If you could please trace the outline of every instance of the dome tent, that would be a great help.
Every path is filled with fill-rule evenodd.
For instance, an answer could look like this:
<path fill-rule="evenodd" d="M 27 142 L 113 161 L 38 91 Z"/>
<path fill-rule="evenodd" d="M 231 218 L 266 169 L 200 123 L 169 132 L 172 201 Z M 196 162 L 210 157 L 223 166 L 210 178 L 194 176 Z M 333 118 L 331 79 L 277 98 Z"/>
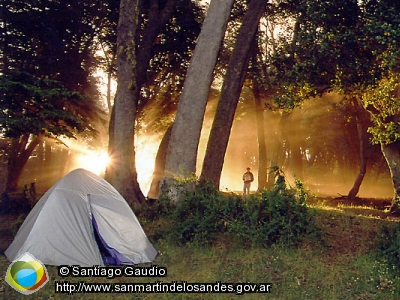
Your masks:
<path fill-rule="evenodd" d="M 76 169 L 66 175 L 50 188 L 41 198 L 31 211 L 24 221 L 11 244 L 4 253 L 10 261 L 14 261 L 27 252 L 45 264 L 58 266 L 62 265 L 101 266 L 111 261 L 115 265 L 151 262 L 158 254 L 148 239 L 135 215 L 123 197 L 104 179 L 84 169 Z"/>

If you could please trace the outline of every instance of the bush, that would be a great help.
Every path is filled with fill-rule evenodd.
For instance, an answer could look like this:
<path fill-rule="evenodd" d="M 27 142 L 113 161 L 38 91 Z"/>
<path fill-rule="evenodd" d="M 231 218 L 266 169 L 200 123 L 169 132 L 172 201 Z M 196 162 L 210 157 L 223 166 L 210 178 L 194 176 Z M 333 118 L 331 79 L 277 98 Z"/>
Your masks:
<path fill-rule="evenodd" d="M 0 213 L 5 214 L 14 214 L 25 213 L 29 212 L 32 206 L 31 207 L 30 199 L 26 197 L 26 196 L 23 192 L 22 196 L 20 193 L 8 193 L 4 192 L 4 193 L 0 195 Z"/>
<path fill-rule="evenodd" d="M 137 217 L 144 221 L 153 221 L 157 220 L 161 218 L 168 218 L 174 212 L 175 208 L 175 204 L 171 200 L 166 194 L 161 194 L 157 200 L 153 199 L 149 199 L 147 200 L 134 210 Z"/>
<path fill-rule="evenodd" d="M 31 183 L 29 187 L 26 184 L 23 188 L 22 193 L 18 192 L 9 193 L 3 192 L 0 196 L 0 213 L 5 214 L 11 214 L 26 213 L 30 211 L 32 207 L 36 204 L 37 200 L 37 194 L 36 190 L 35 183 Z"/>
<path fill-rule="evenodd" d="M 252 244 L 266 246 L 277 243 L 282 243 L 289 246 L 299 243 L 304 235 L 315 231 L 312 219 L 313 215 L 311 211 L 307 206 L 303 192 L 297 193 L 295 189 L 279 191 L 275 190 L 269 191 L 266 190 L 243 201 L 241 214 L 237 214 L 237 220 L 229 222 L 229 232 L 243 237 L 248 242 Z"/>
<path fill-rule="evenodd" d="M 178 242 L 183 244 L 187 242 L 196 242 L 203 245 L 210 244 L 214 241 L 217 235 L 225 231 L 224 224 L 221 213 L 222 207 L 226 201 L 213 187 L 208 184 L 197 185 L 195 192 L 187 192 L 181 202 L 176 207 L 173 217 L 174 226 L 173 229 L 173 236 Z"/>
<path fill-rule="evenodd" d="M 383 225 L 380 230 L 377 237 L 377 241 L 376 245 L 379 259 L 380 259 L 388 263 L 389 269 L 395 271 L 393 272 L 400 275 L 400 268 L 399 270 L 400 260 L 400 226 L 396 224 L 396 226 Z"/>
<path fill-rule="evenodd" d="M 224 195 L 217 191 L 209 184 L 198 184 L 195 191 L 186 193 L 184 199 L 178 204 L 172 217 L 174 238 L 181 244 L 189 242 L 195 242 L 202 245 L 212 244 L 218 236 L 225 233 L 234 238 L 238 237 L 247 244 L 267 246 L 276 243 L 283 243 L 287 245 L 293 245 L 298 243 L 304 235 L 315 231 L 312 211 L 306 206 L 307 194 L 299 181 L 296 189 L 274 189 L 270 191 L 265 190 L 244 199 L 236 194 Z"/>

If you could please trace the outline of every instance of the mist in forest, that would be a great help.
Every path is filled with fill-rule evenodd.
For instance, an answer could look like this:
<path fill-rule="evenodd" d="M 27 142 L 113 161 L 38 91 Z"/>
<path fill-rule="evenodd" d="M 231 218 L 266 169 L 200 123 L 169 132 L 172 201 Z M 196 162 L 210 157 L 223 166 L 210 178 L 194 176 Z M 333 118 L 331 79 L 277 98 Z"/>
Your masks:
<path fill-rule="evenodd" d="M 350 106 L 337 95 L 333 94 L 327 94 L 320 98 L 314 98 L 305 102 L 301 108 L 296 108 L 287 114 L 279 111 L 264 110 L 264 118 L 265 140 L 269 167 L 276 164 L 284 171 L 289 185 L 294 187 L 294 177 L 300 179 L 311 192 L 325 196 L 334 196 L 347 195 L 353 185 L 359 170 L 359 147 L 355 119 Z M 256 118 L 252 99 L 245 99 L 239 105 L 233 125 L 223 168 L 220 186 L 221 190 L 240 192 L 243 186 L 242 175 L 248 166 L 256 177 L 251 188 L 254 192 L 257 188 L 258 166 L 258 148 Z M 393 190 L 389 170 L 381 153 L 379 145 L 374 145 L 369 156 L 367 172 L 360 189 L 358 197 L 377 198 L 392 198 Z M 212 120 L 213 113 L 208 113 L 205 119 L 199 151 L 197 170 L 200 174 L 202 161 Z"/>
<path fill-rule="evenodd" d="M 291 113 L 284 113 L 280 111 L 264 110 L 264 118 L 265 140 L 267 152 L 268 167 L 277 165 L 284 171 L 289 185 L 294 187 L 294 177 L 299 178 L 314 193 L 321 195 L 333 196 L 346 195 L 354 184 L 359 168 L 359 154 L 356 123 L 348 103 L 343 102 L 341 97 L 333 94 L 328 94 L 320 98 L 311 99 L 305 102 L 301 108 L 295 108 Z M 235 117 L 225 158 L 220 185 L 222 191 L 241 192 L 243 187 L 242 176 L 248 166 L 256 177 L 251 188 L 254 192 L 257 188 L 258 166 L 259 161 L 256 119 L 253 99 L 241 99 Z M 393 194 L 389 170 L 377 144 L 369 158 L 367 173 L 361 186 L 359 196 L 371 198 L 391 198 Z M 197 165 L 197 175 L 200 175 L 208 138 L 216 108 L 217 97 L 208 103 L 203 125 L 199 147 Z M 158 140 L 146 141 L 138 150 L 137 163 L 143 159 L 149 161 L 149 155 L 153 155 L 153 162 L 162 136 Z M 148 180 L 144 176 L 139 180 L 146 195 L 148 185 Z M 138 167 L 139 178 L 142 170 Z M 140 151 L 146 154 L 141 157 Z"/>
<path fill-rule="evenodd" d="M 284 171 L 289 185 L 294 187 L 294 177 L 299 178 L 311 192 L 325 196 L 347 195 L 358 173 L 359 163 L 359 154 L 356 123 L 350 106 L 341 100 L 340 96 L 328 94 L 320 98 L 310 99 L 301 106 L 286 114 L 281 111 L 264 110 L 265 141 L 269 166 L 277 165 Z M 38 191 L 44 191 L 66 174 L 76 168 L 84 168 L 103 176 L 107 162 L 107 137 L 105 131 L 100 138 L 103 142 L 94 146 L 79 140 L 64 140 L 62 144 L 49 140 L 38 146 L 25 168 L 20 182 L 21 186 L 35 181 Z M 253 99 L 242 99 L 239 104 L 233 125 L 224 163 L 220 186 L 221 191 L 242 192 L 242 176 L 248 166 L 256 177 L 251 187 L 252 192 L 257 189 L 258 166 L 258 148 L 256 118 Z M 389 170 L 377 144 L 369 155 L 367 171 L 358 196 L 372 198 L 391 198 L 393 194 Z M 136 161 L 139 183 L 144 194 L 147 195 L 153 175 L 155 159 L 163 133 L 151 134 L 144 130 L 136 138 Z M 208 137 L 215 111 L 216 98 L 208 104 L 199 146 L 197 169 L 198 176 L 200 174 Z"/>

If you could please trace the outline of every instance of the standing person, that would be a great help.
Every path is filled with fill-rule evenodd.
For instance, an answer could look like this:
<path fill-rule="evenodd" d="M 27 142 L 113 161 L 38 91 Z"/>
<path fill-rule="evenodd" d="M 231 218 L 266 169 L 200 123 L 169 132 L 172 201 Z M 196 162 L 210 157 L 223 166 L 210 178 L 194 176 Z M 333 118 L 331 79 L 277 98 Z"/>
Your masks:
<path fill-rule="evenodd" d="M 254 180 L 254 177 L 252 173 L 251 174 L 250 169 L 251 168 L 247 167 L 246 171 L 243 175 L 242 178 L 244 182 L 243 192 L 243 196 L 245 196 L 249 195 L 251 182 L 255 181 Z"/>
<path fill-rule="evenodd" d="M 274 190 L 280 192 L 281 192 L 286 189 L 286 182 L 284 172 L 277 166 L 273 166 L 269 169 L 271 169 L 271 172 L 269 173 L 274 173 L 275 182 L 274 183 Z"/>

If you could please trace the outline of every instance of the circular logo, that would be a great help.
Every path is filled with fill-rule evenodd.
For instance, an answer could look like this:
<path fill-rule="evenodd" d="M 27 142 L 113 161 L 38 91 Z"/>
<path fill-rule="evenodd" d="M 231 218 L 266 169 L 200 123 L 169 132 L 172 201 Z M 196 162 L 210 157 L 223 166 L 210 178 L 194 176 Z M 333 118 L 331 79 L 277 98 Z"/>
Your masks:
<path fill-rule="evenodd" d="M 44 265 L 30 254 L 26 253 L 17 260 L 11 263 L 7 271 L 6 276 L 6 282 L 12 287 L 19 292 L 26 295 L 34 293 L 47 283 L 48 279 L 47 271 Z"/>

